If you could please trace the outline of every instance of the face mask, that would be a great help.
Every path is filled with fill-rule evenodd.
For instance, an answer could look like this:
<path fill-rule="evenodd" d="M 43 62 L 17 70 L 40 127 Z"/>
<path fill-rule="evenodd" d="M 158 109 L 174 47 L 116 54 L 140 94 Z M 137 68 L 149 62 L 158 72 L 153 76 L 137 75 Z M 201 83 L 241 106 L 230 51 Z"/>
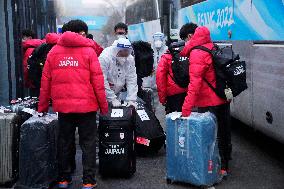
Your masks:
<path fill-rule="evenodd" d="M 125 35 L 116 35 L 117 39 L 123 38 L 127 38 L 126 37 Z"/>
<path fill-rule="evenodd" d="M 127 57 L 116 57 L 117 62 L 121 65 L 125 64 L 127 60 Z"/>
<path fill-rule="evenodd" d="M 163 42 L 159 40 L 155 41 L 154 42 L 154 46 L 157 48 L 161 48 L 163 44 Z"/>

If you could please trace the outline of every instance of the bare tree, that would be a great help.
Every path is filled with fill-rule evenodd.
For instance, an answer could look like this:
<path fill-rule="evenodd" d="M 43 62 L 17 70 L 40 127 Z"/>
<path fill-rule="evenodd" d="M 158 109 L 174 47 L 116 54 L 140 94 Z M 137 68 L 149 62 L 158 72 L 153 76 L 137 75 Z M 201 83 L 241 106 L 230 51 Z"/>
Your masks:
<path fill-rule="evenodd" d="M 122 22 L 124 22 L 125 18 L 126 2 L 125 0 L 124 1 L 120 1 L 120 4 L 118 5 L 114 5 L 111 0 L 106 0 L 105 2 L 109 4 L 111 8 L 112 12 L 112 14 L 109 18 L 107 23 L 103 29 L 102 30 L 105 40 L 104 45 L 107 46 L 111 45 L 114 40 L 115 40 L 114 31 L 114 27 L 117 23 Z"/>

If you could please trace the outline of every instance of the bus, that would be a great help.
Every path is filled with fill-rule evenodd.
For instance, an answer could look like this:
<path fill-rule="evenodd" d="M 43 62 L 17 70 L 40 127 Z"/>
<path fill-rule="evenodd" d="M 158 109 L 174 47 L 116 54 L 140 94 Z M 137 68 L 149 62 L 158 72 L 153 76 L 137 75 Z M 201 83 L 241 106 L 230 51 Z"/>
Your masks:
<path fill-rule="evenodd" d="M 284 143 L 284 68 L 283 60 L 284 50 L 284 4 L 282 0 L 266 1 L 236 0 L 166 0 L 162 1 L 138 0 L 133 2 L 127 7 L 126 16 L 126 20 L 130 28 L 130 36 L 133 35 L 133 40 L 150 40 L 151 35 L 145 36 L 151 33 L 151 28 L 158 27 L 167 35 L 167 41 L 176 40 L 179 29 L 185 23 L 193 22 L 201 26 L 205 26 L 209 28 L 214 42 L 221 46 L 231 46 L 236 54 L 237 52 L 242 59 L 246 61 L 247 65 L 247 82 L 249 88 L 234 99 L 231 104 L 231 110 L 232 116 L 243 122 L 247 125 L 283 143 Z M 154 26 L 149 24 L 155 20 Z"/>
<path fill-rule="evenodd" d="M 283 60 L 284 50 L 284 4 L 282 0 L 266 1 L 236 0 L 216 0 L 196 1 L 185 0 L 181 2 L 181 6 L 178 12 L 179 27 L 188 22 L 193 22 L 203 26 L 207 26 L 210 30 L 212 39 L 221 46 L 231 46 L 236 53 L 240 54 L 241 59 L 245 60 L 247 65 L 247 81 L 249 88 L 234 99 L 231 104 L 231 110 L 232 116 L 240 120 L 246 124 L 283 143 L 284 143 L 284 68 Z"/>
<path fill-rule="evenodd" d="M 178 9 L 180 6 L 180 1 L 164 0 L 131 0 L 127 2 L 126 15 L 126 22 L 129 27 L 129 33 L 128 35 L 130 40 L 133 41 L 141 40 L 151 42 L 153 34 L 157 32 L 163 32 L 166 37 L 168 42 L 178 39 Z"/>

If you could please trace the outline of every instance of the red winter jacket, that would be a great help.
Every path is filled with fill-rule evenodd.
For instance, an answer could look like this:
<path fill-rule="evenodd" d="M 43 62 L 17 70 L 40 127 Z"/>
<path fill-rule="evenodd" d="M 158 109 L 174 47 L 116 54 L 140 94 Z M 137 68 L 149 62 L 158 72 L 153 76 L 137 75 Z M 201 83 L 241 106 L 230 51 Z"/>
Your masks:
<path fill-rule="evenodd" d="M 92 48 L 94 48 L 97 55 L 99 57 L 101 53 L 102 53 L 104 49 L 95 41 L 93 41 L 94 45 L 94 47 Z M 90 38 L 90 40 L 91 40 L 91 39 Z"/>
<path fill-rule="evenodd" d="M 58 41 L 61 36 L 60 34 L 54 33 L 49 33 L 48 34 L 47 33 L 45 37 L 46 41 L 47 44 L 52 44 L 53 45 L 57 44 Z"/>
<path fill-rule="evenodd" d="M 51 44 L 57 44 L 57 42 L 59 39 L 61 35 L 56 33 L 48 33 L 45 38 L 46 39 L 46 43 Z M 90 39 L 94 44 L 93 47 L 98 57 L 99 57 L 99 56 L 102 52 L 104 49 L 96 42 Z"/>
<path fill-rule="evenodd" d="M 172 55 L 170 54 L 163 54 L 158 65 L 156 76 L 157 89 L 159 97 L 160 102 L 163 104 L 167 103 L 166 102 L 166 98 L 169 96 L 170 96 L 187 92 L 187 88 L 182 88 L 177 85 L 172 79 L 173 75 L 171 64 L 172 64 Z"/>
<path fill-rule="evenodd" d="M 41 84 L 39 108 L 38 107 L 39 112 L 47 112 L 48 110 L 50 97 L 52 100 L 53 110 L 62 113 L 84 113 L 96 111 L 100 108 L 101 112 L 104 114 L 108 112 L 108 107 L 104 85 L 104 77 L 97 56 L 93 47 L 94 45 L 92 41 L 76 33 L 70 32 L 65 32 L 60 38 L 57 43 L 48 54 L 46 62 L 44 66 Z"/>
<path fill-rule="evenodd" d="M 215 93 L 208 85 L 204 80 L 204 78 L 209 82 L 215 87 L 216 85 L 216 77 L 213 65 L 212 58 L 210 54 L 204 51 L 197 49 L 190 51 L 193 47 L 201 45 L 210 49 L 214 48 L 210 36 L 210 31 L 205 27 L 198 27 L 192 37 L 183 50 L 180 54 L 181 56 L 185 56 L 189 57 L 190 65 L 190 83 L 188 89 L 187 96 L 183 105 L 182 109 L 182 113 L 184 117 L 189 116 L 193 107 L 202 107 L 215 106 L 227 103 L 227 101 L 220 98 Z"/>
<path fill-rule="evenodd" d="M 32 83 L 28 78 L 28 68 L 27 70 L 28 63 L 28 59 L 32 53 L 35 48 L 41 45 L 45 41 L 38 39 L 29 39 L 31 40 L 27 40 L 23 42 L 22 41 L 23 57 L 23 62 L 24 80 L 24 86 L 27 88 L 33 88 Z"/>

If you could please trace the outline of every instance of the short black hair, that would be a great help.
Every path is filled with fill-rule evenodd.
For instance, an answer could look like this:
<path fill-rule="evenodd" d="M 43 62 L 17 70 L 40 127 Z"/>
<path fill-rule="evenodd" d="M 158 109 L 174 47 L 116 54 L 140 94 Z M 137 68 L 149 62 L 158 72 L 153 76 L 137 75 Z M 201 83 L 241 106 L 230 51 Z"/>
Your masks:
<path fill-rule="evenodd" d="M 87 34 L 86 38 L 92 39 L 93 41 L 93 35 L 91 34 Z"/>
<path fill-rule="evenodd" d="M 186 39 L 189 34 L 194 34 L 196 29 L 198 26 L 197 24 L 190 22 L 192 23 L 188 23 L 182 26 L 180 30 L 180 34 L 179 32 L 180 37 L 182 40 Z"/>
<path fill-rule="evenodd" d="M 28 29 L 24 29 L 22 32 L 22 36 L 31 37 L 34 39 L 36 37 L 34 32 L 32 30 Z"/>
<path fill-rule="evenodd" d="M 64 23 L 62 27 L 62 33 L 63 33 L 69 30 L 67 28 L 67 23 Z"/>
<path fill-rule="evenodd" d="M 88 27 L 86 23 L 84 21 L 80 20 L 72 20 L 67 23 L 63 25 L 62 29 L 62 33 L 63 33 L 67 31 L 75 32 L 76 33 L 81 33 L 79 32 L 84 31 L 87 35 L 88 31 Z"/>
<path fill-rule="evenodd" d="M 128 32 L 128 27 L 125 23 L 119 22 L 121 23 L 116 24 L 114 28 L 114 32 L 116 32 L 116 30 L 120 28 L 120 29 L 124 29 L 126 32 L 127 34 Z"/>

